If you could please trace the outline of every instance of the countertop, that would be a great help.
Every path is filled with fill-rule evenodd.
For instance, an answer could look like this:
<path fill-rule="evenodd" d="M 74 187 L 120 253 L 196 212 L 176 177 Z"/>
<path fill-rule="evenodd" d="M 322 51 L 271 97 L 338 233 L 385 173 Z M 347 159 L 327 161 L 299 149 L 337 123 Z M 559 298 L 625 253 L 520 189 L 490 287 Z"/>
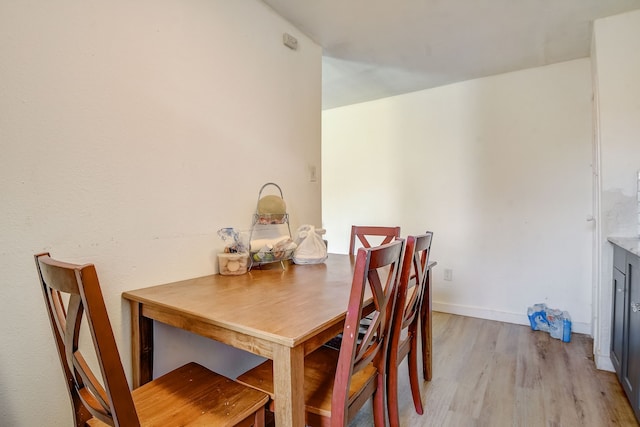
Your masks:
<path fill-rule="evenodd" d="M 640 238 L 636 237 L 631 238 L 627 237 L 608 237 L 608 241 L 615 245 L 619 246 L 619 247 L 628 251 L 640 257 Z"/>

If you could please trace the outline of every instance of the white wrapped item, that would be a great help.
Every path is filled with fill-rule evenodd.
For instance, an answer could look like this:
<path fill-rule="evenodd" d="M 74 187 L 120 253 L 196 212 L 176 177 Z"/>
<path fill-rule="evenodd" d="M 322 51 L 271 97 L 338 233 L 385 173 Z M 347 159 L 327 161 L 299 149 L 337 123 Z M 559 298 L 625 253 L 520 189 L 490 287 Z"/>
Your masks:
<path fill-rule="evenodd" d="M 297 246 L 293 255 L 293 261 L 297 264 L 316 264 L 324 262 L 327 258 L 327 248 L 321 234 L 324 234 L 324 230 L 316 230 L 313 225 L 303 225 L 297 229 L 298 235 L 296 240 Z"/>

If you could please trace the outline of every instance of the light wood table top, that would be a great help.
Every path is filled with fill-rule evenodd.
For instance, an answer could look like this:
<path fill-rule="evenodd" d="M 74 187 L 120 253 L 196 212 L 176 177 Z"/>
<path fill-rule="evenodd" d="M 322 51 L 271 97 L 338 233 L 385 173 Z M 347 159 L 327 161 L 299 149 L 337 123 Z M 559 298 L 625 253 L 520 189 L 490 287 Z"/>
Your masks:
<path fill-rule="evenodd" d="M 352 256 L 331 254 L 324 264 L 312 265 L 287 265 L 285 269 L 253 270 L 244 275 L 234 276 L 213 275 L 126 292 L 122 296 L 130 301 L 132 320 L 132 347 L 134 388 L 152 380 L 153 354 L 153 320 L 158 321 L 196 333 L 273 360 L 274 364 L 276 419 L 278 426 L 304 426 L 303 376 L 304 356 L 340 332 L 343 326 L 350 289 L 354 260 Z"/>
<path fill-rule="evenodd" d="M 153 376 L 153 320 L 181 328 L 273 360 L 274 364 L 275 406 L 276 422 L 278 426 L 304 426 L 303 374 L 305 356 L 342 331 L 350 290 L 355 260 L 354 256 L 330 254 L 325 263 L 314 265 L 287 265 L 286 269 L 276 268 L 256 270 L 237 276 L 213 275 L 124 292 L 123 297 L 131 303 L 133 387 L 137 387 L 151 380 Z"/>

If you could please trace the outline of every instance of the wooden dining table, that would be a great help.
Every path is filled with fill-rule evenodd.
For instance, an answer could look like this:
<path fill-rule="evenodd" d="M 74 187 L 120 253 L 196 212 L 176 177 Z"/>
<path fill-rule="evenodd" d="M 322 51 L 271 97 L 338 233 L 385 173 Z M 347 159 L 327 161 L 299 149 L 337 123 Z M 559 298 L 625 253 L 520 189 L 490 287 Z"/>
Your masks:
<path fill-rule="evenodd" d="M 254 269 L 243 275 L 212 275 L 124 292 L 122 297 L 129 301 L 131 310 L 132 360 L 133 388 L 138 387 L 153 379 L 153 322 L 156 321 L 189 331 L 272 360 L 274 372 L 274 397 L 276 424 L 280 426 L 305 426 L 304 397 L 304 357 L 342 331 L 348 302 L 355 258 L 350 255 L 331 254 L 324 263 L 312 265 L 288 265 L 284 268 Z M 425 379 L 431 376 L 431 334 L 430 289 L 429 285 L 429 302 L 423 311 L 425 362 Z"/>

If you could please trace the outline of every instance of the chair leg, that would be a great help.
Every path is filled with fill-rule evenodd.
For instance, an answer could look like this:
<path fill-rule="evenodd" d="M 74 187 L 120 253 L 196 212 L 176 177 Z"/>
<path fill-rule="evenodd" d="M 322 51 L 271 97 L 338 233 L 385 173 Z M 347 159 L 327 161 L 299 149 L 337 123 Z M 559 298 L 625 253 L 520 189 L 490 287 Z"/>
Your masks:
<path fill-rule="evenodd" d="M 263 407 L 257 411 L 256 412 L 254 416 L 255 417 L 254 422 L 254 426 L 257 427 L 265 427 L 265 407 Z"/>
<path fill-rule="evenodd" d="M 392 365 L 391 363 L 387 373 L 387 408 L 389 419 L 390 426 L 399 426 L 399 414 L 398 391 L 398 370 L 396 365 L 395 367 L 395 359 Z"/>
<path fill-rule="evenodd" d="M 431 270 L 427 270 L 426 287 L 424 290 L 425 294 L 421 308 L 420 324 L 422 348 L 423 376 L 424 380 L 431 381 L 432 377 L 432 353 L 431 308 L 431 299 L 432 295 L 431 282 Z"/>
<path fill-rule="evenodd" d="M 411 338 L 410 349 L 407 362 L 408 366 L 410 386 L 416 412 L 421 415 L 423 414 L 423 407 L 420 392 L 420 387 L 418 379 L 418 371 L 417 348 L 417 334 Z M 415 330 L 414 334 L 418 332 Z"/>
<path fill-rule="evenodd" d="M 377 388 L 374 394 L 373 401 L 373 405 L 374 425 L 377 427 L 387 426 L 386 419 L 387 412 L 385 395 L 386 397 L 385 388 L 385 375 L 378 372 L 377 377 Z M 398 427 L 398 425 L 391 424 L 391 427 Z"/>

